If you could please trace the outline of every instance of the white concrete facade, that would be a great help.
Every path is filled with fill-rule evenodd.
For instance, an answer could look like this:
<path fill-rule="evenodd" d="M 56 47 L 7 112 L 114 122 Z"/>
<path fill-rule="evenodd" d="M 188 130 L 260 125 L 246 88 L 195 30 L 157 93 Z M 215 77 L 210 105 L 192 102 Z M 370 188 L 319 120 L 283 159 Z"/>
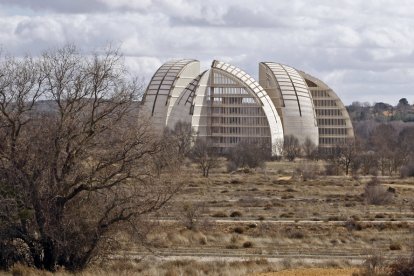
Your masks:
<path fill-rule="evenodd" d="M 300 72 L 301 76 L 304 78 L 311 93 L 315 108 L 317 121 L 318 121 L 319 139 L 319 147 L 322 153 L 330 154 L 332 149 L 337 145 L 345 142 L 350 139 L 354 139 L 354 132 L 351 119 L 343 103 L 336 93 L 326 84 L 322 81 L 304 72 Z"/>
<path fill-rule="evenodd" d="M 311 94 L 307 86 L 305 81 L 299 73 L 294 68 L 284 65 L 272 62 L 263 62 L 259 64 L 259 82 L 268 93 L 276 107 L 282 120 L 284 132 L 285 135 L 292 135 L 298 138 L 301 145 L 308 138 L 317 146 L 319 142 L 317 121 Z"/>
<path fill-rule="evenodd" d="M 143 100 L 143 108 L 152 120 L 153 125 L 156 130 L 163 130 L 167 125 L 168 117 L 176 100 L 182 91 L 195 78 L 196 78 L 200 71 L 200 65 L 199 61 L 193 60 L 177 60 L 175 61 L 170 61 L 162 65 L 153 76 L 145 92 Z"/>
<path fill-rule="evenodd" d="M 142 106 L 144 113 L 152 119 L 155 129 L 161 133 L 165 127 L 174 128 L 175 124 L 180 121 L 191 123 L 194 130 L 196 138 L 210 139 L 213 146 L 224 152 L 241 142 L 258 143 L 265 145 L 275 155 L 285 135 L 294 135 L 302 143 L 308 138 L 315 144 L 324 149 L 332 148 L 336 143 L 353 136 L 353 129 L 348 113 L 338 96 L 325 84 L 321 81 L 289 66 L 271 62 L 260 62 L 259 67 L 259 83 L 248 74 L 239 68 L 224 62 L 214 60 L 209 70 L 200 73 L 200 63 L 196 60 L 186 59 L 167 62 L 158 69 L 151 80 L 143 97 Z"/>

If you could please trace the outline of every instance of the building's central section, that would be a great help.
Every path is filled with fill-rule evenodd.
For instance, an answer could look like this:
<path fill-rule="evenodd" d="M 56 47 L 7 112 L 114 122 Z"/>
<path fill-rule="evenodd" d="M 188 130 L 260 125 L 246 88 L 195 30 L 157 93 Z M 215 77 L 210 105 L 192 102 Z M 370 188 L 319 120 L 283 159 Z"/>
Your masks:
<path fill-rule="evenodd" d="M 212 144 L 218 148 L 221 153 L 241 142 L 258 144 L 271 150 L 271 135 L 268 121 L 260 100 L 251 89 L 227 73 L 218 69 L 212 69 L 207 93 L 210 118 L 210 135 Z"/>

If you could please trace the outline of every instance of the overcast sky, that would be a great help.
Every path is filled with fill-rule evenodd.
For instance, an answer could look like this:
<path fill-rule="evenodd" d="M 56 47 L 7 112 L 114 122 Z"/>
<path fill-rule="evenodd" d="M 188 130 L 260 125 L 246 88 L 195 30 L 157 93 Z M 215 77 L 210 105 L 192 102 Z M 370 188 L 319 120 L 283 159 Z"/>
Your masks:
<path fill-rule="evenodd" d="M 225 61 L 240 67 L 251 75 L 257 77 L 259 61 L 274 61 L 289 65 L 320 78 L 333 88 L 346 104 L 356 101 L 397 103 L 400 98 L 406 97 L 410 103 L 414 104 L 414 0 L 176 0 L 0 0 L 0 44 L 5 51 L 14 55 L 38 54 L 47 49 L 73 43 L 88 51 L 102 48 L 109 43 L 120 45 L 128 66 L 133 73 L 149 80 L 157 68 L 165 61 L 174 58 L 194 58 L 200 60 L 206 69 L 214 58 Z"/>

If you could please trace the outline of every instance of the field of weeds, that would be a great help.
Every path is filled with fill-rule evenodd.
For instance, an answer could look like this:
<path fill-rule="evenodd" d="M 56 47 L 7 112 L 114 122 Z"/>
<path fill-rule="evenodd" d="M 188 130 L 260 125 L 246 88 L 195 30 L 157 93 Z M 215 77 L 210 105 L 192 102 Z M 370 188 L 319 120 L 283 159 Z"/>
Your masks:
<path fill-rule="evenodd" d="M 269 162 L 264 168 L 253 170 L 249 169 L 228 173 L 224 167 L 212 171 L 209 178 L 204 178 L 193 164 L 185 168 L 188 179 L 180 194 L 170 202 L 166 212 L 152 218 L 156 225 L 155 229 L 146 235 L 148 242 L 145 246 L 135 243 L 129 236 L 120 234 L 117 238 L 123 244 L 117 251 L 112 253 L 109 261 L 96 261 L 94 265 L 80 275 L 241 275 L 246 275 L 290 269 L 315 267 L 354 269 L 365 261 L 368 256 L 380 256 L 384 262 L 409 255 L 413 239 L 414 227 L 414 178 L 402 179 L 395 177 L 379 177 L 375 180 L 391 197 L 385 202 L 371 204 L 367 201 L 366 186 L 372 177 L 323 176 L 323 162 Z M 34 274 L 23 267 L 15 267 L 16 275 Z"/>
<path fill-rule="evenodd" d="M 160 252 L 170 250 L 178 252 L 195 249 L 198 253 L 217 252 L 217 254 L 270 256 L 285 255 L 329 255 L 360 256 L 373 249 L 378 250 L 387 255 L 399 255 L 408 252 L 414 224 L 414 180 L 385 177 L 378 180 L 384 188 L 391 191 L 392 199 L 385 204 L 368 204 L 364 195 L 364 190 L 367 182 L 371 181 L 371 177 L 362 177 L 358 178 L 330 176 L 321 176 L 321 172 L 315 171 L 315 176 L 306 180 L 297 172 L 302 163 L 271 162 L 267 164 L 266 168 L 258 170 L 244 170 L 233 173 L 217 170 L 208 178 L 200 177 L 197 171 L 192 168 L 188 169 L 191 179 L 185 189 L 171 204 L 168 215 L 161 218 L 163 226 L 149 236 Z M 322 167 L 319 163 L 312 163 L 316 171 Z"/>

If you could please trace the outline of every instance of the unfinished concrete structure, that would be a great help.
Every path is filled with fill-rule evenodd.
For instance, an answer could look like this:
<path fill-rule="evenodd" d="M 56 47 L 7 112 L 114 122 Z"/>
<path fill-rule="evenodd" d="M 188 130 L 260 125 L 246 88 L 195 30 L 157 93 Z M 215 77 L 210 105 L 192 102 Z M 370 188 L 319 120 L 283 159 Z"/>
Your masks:
<path fill-rule="evenodd" d="M 310 75 L 300 71 L 301 75 L 305 80 L 311 92 L 315 108 L 315 109 L 319 132 L 319 148 L 324 153 L 330 154 L 336 145 L 347 142 L 346 140 L 354 138 L 354 132 L 351 119 L 344 105 L 338 96 L 330 87 L 320 80 Z"/>
<path fill-rule="evenodd" d="M 259 82 L 268 93 L 276 107 L 281 118 L 285 135 L 292 135 L 298 138 L 300 143 L 304 143 L 307 138 L 311 140 L 316 146 L 319 143 L 317 122 L 311 94 L 305 81 L 299 73 L 294 68 L 284 65 L 272 62 L 263 62 L 259 64 Z"/>
<path fill-rule="evenodd" d="M 148 115 L 152 118 L 154 128 L 161 130 L 165 127 L 170 113 L 175 102 L 181 93 L 187 86 L 200 72 L 200 65 L 199 61 L 193 60 L 177 60 L 175 61 L 170 61 L 164 64 L 156 71 L 149 84 L 144 95 L 143 102 L 143 108 Z"/>
<path fill-rule="evenodd" d="M 161 131 L 166 127 L 173 128 L 178 121 L 190 122 L 198 138 L 209 139 L 213 146 L 224 153 L 241 142 L 258 143 L 267 147 L 273 154 L 277 154 L 278 146 L 282 143 L 284 135 L 295 135 L 302 144 L 308 138 L 326 152 L 339 142 L 343 142 L 346 138 L 353 137 L 352 125 L 347 112 L 342 103 L 335 93 L 321 81 L 289 66 L 271 62 L 263 62 L 259 64 L 259 82 L 255 81 L 252 77 L 239 68 L 221 61 L 213 61 L 210 69 L 200 73 L 200 63 L 195 60 L 179 60 L 165 63 L 157 71 L 151 80 L 143 99 L 143 109 L 152 119 L 156 130 Z"/>

